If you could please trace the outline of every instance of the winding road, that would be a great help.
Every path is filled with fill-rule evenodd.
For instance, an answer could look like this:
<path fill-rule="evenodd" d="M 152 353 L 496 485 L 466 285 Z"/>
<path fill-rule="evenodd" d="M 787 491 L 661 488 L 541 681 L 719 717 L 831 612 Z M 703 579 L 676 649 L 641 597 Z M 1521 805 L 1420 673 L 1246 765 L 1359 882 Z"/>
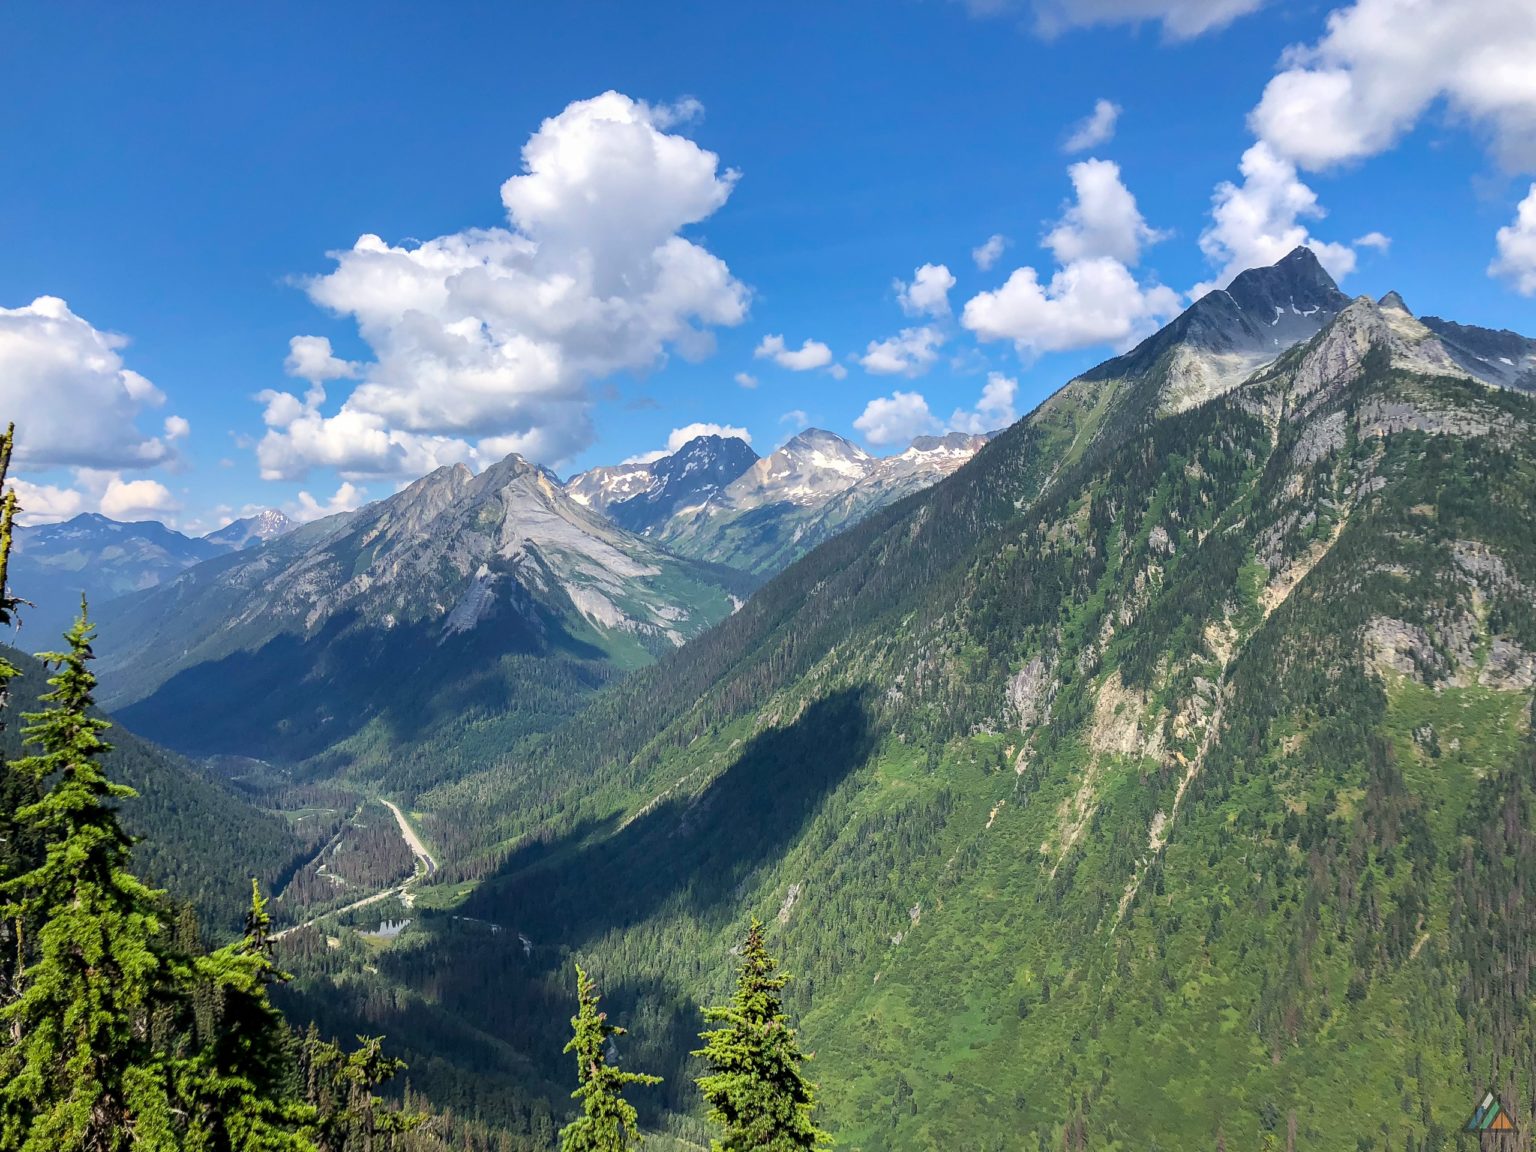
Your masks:
<path fill-rule="evenodd" d="M 409 906 L 408 890 L 420 880 L 437 872 L 438 864 L 397 805 L 388 800 L 378 799 L 395 818 L 403 839 L 415 859 L 417 867 L 415 873 L 406 881 L 343 906 L 320 914 L 302 923 L 276 932 L 272 937 L 275 941 L 329 918 L 351 912 L 395 896 L 405 897 L 404 902 Z"/>
<path fill-rule="evenodd" d="M 412 879 L 433 874 L 437 871 L 438 865 L 435 859 L 429 852 L 400 809 L 392 801 L 381 799 L 380 802 L 391 811 L 397 822 L 403 839 L 424 870 Z"/>

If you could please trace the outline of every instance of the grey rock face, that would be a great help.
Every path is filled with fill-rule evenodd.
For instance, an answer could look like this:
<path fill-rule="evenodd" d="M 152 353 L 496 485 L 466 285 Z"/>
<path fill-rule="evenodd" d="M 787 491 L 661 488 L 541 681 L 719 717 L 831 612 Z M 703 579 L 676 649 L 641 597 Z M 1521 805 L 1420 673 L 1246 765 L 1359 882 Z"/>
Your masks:
<path fill-rule="evenodd" d="M 1422 323 L 1439 337 L 1448 352 L 1460 367 L 1478 379 L 1503 387 L 1536 393 L 1536 340 L 1508 330 L 1496 330 L 1462 324 L 1432 316 L 1422 317 Z"/>

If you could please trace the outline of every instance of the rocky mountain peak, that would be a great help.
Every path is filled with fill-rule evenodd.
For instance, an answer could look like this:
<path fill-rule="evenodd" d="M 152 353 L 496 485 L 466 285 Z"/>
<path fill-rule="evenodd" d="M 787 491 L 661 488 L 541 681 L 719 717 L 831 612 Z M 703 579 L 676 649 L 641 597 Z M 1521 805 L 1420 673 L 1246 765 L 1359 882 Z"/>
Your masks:
<path fill-rule="evenodd" d="M 816 452 L 845 456 L 851 459 L 867 458 L 869 454 L 859 447 L 836 433 L 821 428 L 807 428 L 790 438 L 779 450 L 793 453 Z"/>
<path fill-rule="evenodd" d="M 1304 412 L 1316 406 L 1324 396 L 1355 378 L 1372 348 L 1386 349 L 1393 366 L 1432 376 L 1468 376 L 1452 358 L 1436 335 L 1403 307 L 1381 305 L 1366 295 L 1354 299 L 1305 350 L 1294 374 L 1294 394 L 1299 397 L 1317 397 L 1304 402 Z"/>
<path fill-rule="evenodd" d="M 603 514 L 630 531 L 650 535 L 679 510 L 703 506 L 758 461 L 758 455 L 739 437 L 709 434 L 692 438 L 671 454 L 655 459 L 594 468 L 571 477 L 563 489 L 574 501 Z"/>
<path fill-rule="evenodd" d="M 1084 381 L 1157 379 L 1156 409 L 1166 412 L 1184 411 L 1233 388 L 1292 347 L 1312 338 L 1350 303 L 1311 251 L 1301 246 L 1273 265 L 1243 271 L 1224 289 L 1216 289 L 1200 297 L 1176 319 L 1125 354 L 1104 363 L 1081 377 Z"/>
<path fill-rule="evenodd" d="M 738 478 L 760 458 L 741 438 L 709 435 L 691 439 L 676 452 L 655 462 L 651 467 L 654 480 L 650 490 L 641 498 L 654 507 L 665 504 L 676 505 L 683 502 L 694 502 Z"/>
<path fill-rule="evenodd" d="M 1347 303 L 1347 299 L 1310 249 L 1301 245 L 1273 265 L 1248 269 L 1240 273 L 1225 289 L 1225 293 L 1243 310 L 1264 313 L 1273 310 L 1305 315 L 1317 310 L 1337 311 Z"/>
<path fill-rule="evenodd" d="M 225 548 L 238 550 L 280 537 L 293 529 L 296 524 L 279 509 L 268 508 L 249 516 L 237 519 L 219 529 L 205 535 L 202 539 Z"/>
<path fill-rule="evenodd" d="M 748 508 L 777 503 L 804 505 L 818 503 L 858 482 L 879 465 L 877 459 L 854 444 L 830 431 L 812 428 L 800 432 L 768 456 L 760 459 L 726 490 L 727 497 L 736 508 Z"/>
<path fill-rule="evenodd" d="M 486 468 L 478 477 L 472 476 L 470 487 L 481 493 L 498 490 L 522 480 L 534 478 L 546 474 L 546 470 L 514 452 Z"/>
<path fill-rule="evenodd" d="M 676 468 L 686 462 L 707 459 L 748 457 L 755 461 L 757 455 L 746 442 L 738 437 L 710 434 L 696 437 L 688 441 L 674 453 L 656 462 L 655 471 L 660 472 Z"/>
<path fill-rule="evenodd" d="M 941 436 L 919 436 L 913 439 L 905 454 L 950 453 L 961 453 L 972 455 L 992 434 L 977 435 L 961 432 L 951 432 Z"/>

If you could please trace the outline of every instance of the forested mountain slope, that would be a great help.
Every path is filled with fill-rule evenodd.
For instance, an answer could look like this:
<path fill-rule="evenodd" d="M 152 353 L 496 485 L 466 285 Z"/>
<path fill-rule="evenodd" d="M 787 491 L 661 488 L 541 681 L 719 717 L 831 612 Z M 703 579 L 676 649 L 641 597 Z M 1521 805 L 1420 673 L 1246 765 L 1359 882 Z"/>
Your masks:
<path fill-rule="evenodd" d="M 1530 884 L 1536 880 L 1536 753 L 1530 732 L 1536 649 L 1536 401 L 1474 380 L 1396 298 L 1327 304 L 1333 287 L 1304 250 L 1197 305 L 1163 334 L 1068 386 L 939 486 L 876 513 L 783 572 L 721 626 L 614 688 L 560 729 L 526 737 L 492 767 L 417 798 L 446 864 L 436 899 L 467 920 L 426 912 L 365 977 L 339 985 L 366 1018 L 451 1020 L 557 1076 L 564 974 L 572 953 L 600 976 L 638 1066 L 667 1075 L 651 1120 L 695 1136 L 687 1066 L 701 997 L 718 995 L 730 943 L 751 911 L 763 915 L 797 980 L 792 989 L 840 1145 L 859 1149 L 1257 1147 L 1266 1135 L 1298 1147 L 1441 1148 L 1488 1083 L 1528 1115 L 1532 1073 Z M 1293 347 L 1246 379 L 1231 379 L 1231 359 L 1258 328 L 1241 299 L 1280 309 L 1300 284 L 1315 294 L 1296 303 Z M 425 1060 L 453 1063 L 453 1051 L 424 1026 L 408 1037 Z M 494 1085 L 458 1068 L 461 1097 L 494 1109 Z"/>
<path fill-rule="evenodd" d="M 329 764 L 386 773 L 404 758 L 400 749 L 445 726 L 450 739 L 463 740 L 480 714 L 513 715 L 524 729 L 547 725 L 574 710 L 616 670 L 643 664 L 729 614 L 754 582 L 740 573 L 679 558 L 588 511 L 567 496 L 549 474 L 514 455 L 475 476 L 462 466 L 442 468 L 380 503 L 305 526 L 258 547 L 199 565 L 162 587 L 105 605 L 100 613 L 106 702 L 136 729 L 180 749 L 298 760 L 338 747 Z"/>
<path fill-rule="evenodd" d="M 125 828 L 143 840 L 134 850 L 150 882 L 170 889 L 174 899 L 192 901 L 203 924 L 216 936 L 238 931 L 248 905 L 251 877 L 259 878 L 267 892 L 280 885 L 303 862 L 306 847 L 283 819 L 258 808 L 236 792 L 175 755 L 142 740 L 118 724 L 105 733 L 113 749 L 105 761 L 114 779 L 133 787 L 139 796 L 123 803 Z M 30 753 L 23 740 L 24 713 L 36 711 L 48 674 L 37 659 L 7 648 L 4 657 L 21 670 L 21 676 L 11 682 L 8 721 L 0 736 L 0 761 L 8 763 Z M 9 818 L 23 797 L 6 795 L 0 813 L 0 840 L 9 840 Z M 22 779 L 7 773 L 5 788 L 23 788 Z"/>

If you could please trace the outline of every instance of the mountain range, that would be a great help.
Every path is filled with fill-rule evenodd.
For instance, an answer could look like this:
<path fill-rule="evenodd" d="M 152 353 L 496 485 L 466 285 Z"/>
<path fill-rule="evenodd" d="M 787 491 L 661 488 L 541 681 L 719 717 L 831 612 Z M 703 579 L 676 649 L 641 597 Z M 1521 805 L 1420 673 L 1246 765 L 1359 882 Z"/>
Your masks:
<path fill-rule="evenodd" d="M 630 532 L 652 538 L 677 554 L 766 576 L 872 510 L 937 481 L 968 460 L 988 437 L 953 433 L 943 437 L 918 437 L 906 451 L 887 458 L 874 457 L 835 433 L 811 428 L 795 436 L 763 462 L 741 438 L 707 435 L 694 438 L 669 455 L 650 461 L 595 467 L 562 482 L 548 475 L 570 498 Z M 82 592 L 94 604 L 157 586 L 194 565 L 282 537 L 297 526 L 281 512 L 269 509 L 235 521 L 202 537 L 190 537 L 157 521 L 117 522 L 99 514 L 83 514 L 63 522 L 18 529 L 15 562 L 19 582 L 34 590 L 26 619 L 28 633 L 47 645 L 67 628 L 77 613 Z"/>
<path fill-rule="evenodd" d="M 771 574 L 873 511 L 936 482 L 970 460 L 989 437 L 954 433 L 941 437 L 918 437 L 903 453 L 877 458 L 831 432 L 809 428 L 758 462 L 714 497 L 680 508 L 653 532 L 670 547 L 681 554 L 703 557 L 756 573 Z"/>
<path fill-rule="evenodd" d="M 630 531 L 650 535 L 681 509 L 711 500 L 758 461 L 758 456 L 741 438 L 704 435 L 690 440 L 674 453 L 650 462 L 599 467 L 572 476 L 565 484 L 566 491 L 579 502 L 598 511 Z"/>
<path fill-rule="evenodd" d="M 597 468 L 572 476 L 565 488 L 574 497 L 632 531 L 657 539 L 678 553 L 768 576 L 872 511 L 942 479 L 970 459 L 989 437 L 954 433 L 941 437 L 918 437 L 901 453 L 881 459 L 830 431 L 812 428 L 798 433 L 768 456 L 760 459 L 742 440 L 711 435 L 694 438 L 673 454 L 656 461 Z"/>
<path fill-rule="evenodd" d="M 152 587 L 202 561 L 282 535 L 294 525 L 279 511 L 269 510 L 234 522 L 203 537 L 190 537 L 155 521 L 120 522 L 92 512 L 58 523 L 17 528 L 12 563 L 13 583 L 28 590 L 29 604 L 22 613 L 27 644 L 53 648 L 78 614 L 82 594 L 95 606 L 118 596 Z"/>
<path fill-rule="evenodd" d="M 1308 251 L 1248 273 L 1133 350 L 1077 378 L 940 483 L 875 511 L 789 566 L 719 625 L 609 688 L 561 725 L 529 735 L 491 716 L 476 738 L 503 750 L 494 761 L 409 797 L 445 865 L 373 976 L 335 980 L 324 963 L 301 968 L 304 1001 L 365 1019 L 408 1045 L 419 1088 L 491 1114 L 513 1075 L 463 1057 L 473 1047 L 519 1065 L 523 1092 L 560 1077 L 568 964 L 597 965 L 630 1062 L 668 1078 L 644 1103 L 649 1126 L 697 1143 L 687 1051 L 749 915 L 760 915 L 795 981 L 790 993 L 839 1146 L 857 1149 L 1079 1147 L 1445 1147 L 1488 1083 L 1524 1101 L 1536 930 L 1525 892 L 1536 877 L 1536 750 L 1530 733 L 1536 670 L 1536 401 L 1459 357 L 1396 296 L 1342 298 Z M 499 1113 L 510 1131 L 534 1137 L 523 1104 Z"/>
<path fill-rule="evenodd" d="M 1536 1045 L 1536 735 L 1536 409 L 1529 338 L 1415 315 L 1397 293 L 1349 298 L 1304 247 L 1201 298 L 1160 332 L 1066 384 L 1025 418 L 991 438 L 937 437 L 883 460 L 816 429 L 758 460 L 742 442 L 701 437 L 666 459 L 558 479 L 514 455 L 482 473 L 444 468 L 381 502 L 212 559 L 102 607 L 100 650 L 113 705 L 127 726 L 179 749 L 273 758 L 313 785 L 380 788 L 411 814 L 440 864 L 410 895 L 284 938 L 289 1012 L 332 1031 L 387 1032 L 424 1097 L 495 1128 L 508 1148 L 544 1147 L 566 1101 L 569 966 L 599 972 L 626 1063 L 666 1078 L 636 1100 L 660 1147 L 697 1147 L 704 1133 L 691 1087 L 701 1003 L 719 998 L 746 921 L 757 915 L 794 978 L 788 989 L 838 1147 L 862 1150 L 1201 1147 L 1444 1148 L 1490 1085 L 1527 1111 Z M 411 922 L 386 944 L 354 930 L 386 913 Z"/>
<path fill-rule="evenodd" d="M 680 558 L 600 517 L 571 498 L 551 474 L 513 455 L 475 476 L 463 465 L 441 468 L 385 500 L 301 526 L 267 543 L 200 564 L 145 592 L 107 602 L 98 615 L 103 642 L 104 701 L 137 730 L 180 749 L 294 759 L 308 757 L 345 740 L 380 747 L 380 759 L 398 760 L 404 733 L 427 728 L 439 713 L 458 729 L 482 709 L 535 725 L 564 715 L 615 672 L 647 662 L 730 614 L 755 583 L 734 570 Z"/>

